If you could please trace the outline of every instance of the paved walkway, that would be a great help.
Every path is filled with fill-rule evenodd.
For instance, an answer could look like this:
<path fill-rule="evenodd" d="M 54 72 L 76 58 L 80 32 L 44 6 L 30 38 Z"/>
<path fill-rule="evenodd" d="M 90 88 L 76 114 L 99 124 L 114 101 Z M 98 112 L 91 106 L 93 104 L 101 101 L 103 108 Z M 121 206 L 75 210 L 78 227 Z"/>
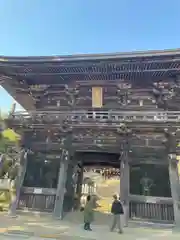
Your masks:
<path fill-rule="evenodd" d="M 158 228 L 141 226 L 142 227 L 129 227 L 124 229 L 125 231 L 122 236 L 115 232 L 113 233 L 109 232 L 109 226 L 92 226 L 93 230 L 92 232 L 87 232 L 82 229 L 82 226 L 68 222 L 55 220 L 48 215 L 39 216 L 31 215 L 21 215 L 20 217 L 13 219 L 0 213 L 0 239 L 9 240 L 15 239 L 22 240 L 20 239 L 37 240 L 50 239 L 59 240 L 57 239 L 66 240 L 96 240 L 100 239 L 107 240 L 111 239 L 112 240 L 123 238 L 123 240 L 162 240 L 170 240 L 180 239 L 180 231 L 169 229 Z"/>

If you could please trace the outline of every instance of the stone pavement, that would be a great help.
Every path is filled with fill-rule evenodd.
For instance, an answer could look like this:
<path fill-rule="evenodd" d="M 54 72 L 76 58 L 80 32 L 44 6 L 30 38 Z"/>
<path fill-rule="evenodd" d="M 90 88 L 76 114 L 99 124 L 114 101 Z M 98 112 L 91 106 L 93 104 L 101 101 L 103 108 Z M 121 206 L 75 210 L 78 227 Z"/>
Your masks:
<path fill-rule="evenodd" d="M 92 232 L 87 232 L 83 230 L 81 225 L 73 224 L 69 222 L 63 221 L 55 220 L 49 215 L 31 215 L 33 214 L 26 215 L 22 215 L 17 218 L 11 218 L 0 213 L 0 239 L 9 240 L 19 240 L 23 239 L 34 240 L 41 240 L 50 239 L 59 240 L 57 239 L 66 240 L 90 240 L 97 239 L 110 240 L 108 239 L 114 240 L 118 239 L 123 238 L 123 240 L 132 240 L 130 239 L 139 240 L 173 240 L 180 239 L 180 231 L 171 228 L 167 229 L 162 227 L 160 228 L 156 226 L 155 227 L 151 226 L 148 227 L 144 226 L 132 226 L 124 229 L 124 234 L 120 235 L 115 232 L 113 233 L 109 232 L 109 227 L 104 225 L 98 225 L 92 226 L 93 230 Z"/>

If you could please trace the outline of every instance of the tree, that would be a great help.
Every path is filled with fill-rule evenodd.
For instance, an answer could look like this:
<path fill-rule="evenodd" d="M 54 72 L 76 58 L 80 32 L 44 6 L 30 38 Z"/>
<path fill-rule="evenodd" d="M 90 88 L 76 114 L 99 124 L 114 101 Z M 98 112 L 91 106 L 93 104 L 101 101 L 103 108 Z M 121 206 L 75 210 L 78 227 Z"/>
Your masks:
<path fill-rule="evenodd" d="M 2 115 L 0 115 L 0 159 L 0 178 L 8 177 L 9 178 L 14 179 L 17 171 L 16 163 L 17 157 L 18 142 L 20 138 L 18 134 L 16 134 L 13 130 L 6 128 Z"/>

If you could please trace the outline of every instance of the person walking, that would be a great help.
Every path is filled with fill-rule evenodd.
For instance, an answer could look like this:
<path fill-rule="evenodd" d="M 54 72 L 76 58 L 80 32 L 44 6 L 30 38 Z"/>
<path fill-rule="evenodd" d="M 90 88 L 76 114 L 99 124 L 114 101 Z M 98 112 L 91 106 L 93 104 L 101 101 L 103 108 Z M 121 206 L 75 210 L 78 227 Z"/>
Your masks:
<path fill-rule="evenodd" d="M 92 231 L 91 226 L 90 226 L 92 222 L 94 219 L 94 205 L 92 197 L 89 194 L 87 197 L 87 201 L 85 206 L 84 209 L 84 230 L 91 231 Z"/>
<path fill-rule="evenodd" d="M 117 195 L 114 195 L 113 198 L 114 200 L 112 204 L 111 212 L 113 215 L 113 220 L 112 225 L 110 230 L 113 231 L 117 225 L 119 233 L 122 234 L 123 232 L 122 224 L 121 219 L 121 215 L 124 214 L 123 208 L 122 204 L 118 198 Z"/>

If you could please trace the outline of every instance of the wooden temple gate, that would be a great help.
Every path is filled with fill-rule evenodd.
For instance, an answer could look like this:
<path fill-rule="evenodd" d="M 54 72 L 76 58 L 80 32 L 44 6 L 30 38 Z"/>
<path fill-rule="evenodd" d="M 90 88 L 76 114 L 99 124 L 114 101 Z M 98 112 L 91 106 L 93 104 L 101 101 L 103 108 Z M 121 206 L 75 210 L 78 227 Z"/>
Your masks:
<path fill-rule="evenodd" d="M 11 206 L 10 212 L 15 213 L 17 207 L 44 211 L 52 211 L 55 217 L 62 218 L 63 212 L 71 209 L 74 195 L 79 196 L 81 191 L 82 175 L 82 166 L 86 164 L 86 159 L 82 159 L 81 152 L 95 152 L 114 153 L 119 154 L 120 158 L 114 162 L 107 159 L 108 164 L 119 166 L 121 172 L 120 191 L 122 201 L 126 210 L 126 222 L 130 218 L 166 222 L 175 222 L 180 225 L 179 188 L 179 180 L 177 170 L 177 157 L 179 150 L 176 143 L 180 140 L 180 109 L 179 105 L 180 73 L 180 51 L 166 51 L 164 52 L 130 53 L 126 54 L 81 56 L 67 56 L 56 58 L 6 58 L 5 62 L 0 61 L 0 69 L 1 85 L 14 96 L 14 98 L 22 104 L 27 111 L 11 113 L 6 121 L 8 126 L 18 132 L 21 136 L 20 168 L 17 180 L 16 200 Z M 140 163 L 156 166 L 166 166 L 168 173 L 170 194 L 166 196 L 158 196 L 157 190 L 152 196 L 145 185 L 145 190 L 139 189 L 132 193 L 131 186 L 135 181 L 141 187 L 140 180 L 131 181 L 131 167 Z M 141 176 L 147 180 L 150 176 Z M 77 171 L 77 164 L 81 170 Z"/>
<path fill-rule="evenodd" d="M 132 135 L 132 133 L 137 125 L 137 119 L 136 122 L 136 126 L 131 125 L 131 129 L 127 128 L 127 124 L 121 124 L 116 131 L 116 137 L 110 133 L 111 138 L 103 140 L 110 147 L 112 152 L 120 146 L 120 169 L 121 173 L 120 190 L 121 198 L 124 203 L 127 221 L 130 219 L 140 219 L 170 223 L 174 222 L 174 210 L 176 206 L 173 198 L 178 198 L 177 191 L 174 186 L 178 187 L 177 174 L 177 169 L 176 155 L 171 153 L 177 151 L 176 150 L 176 142 L 171 138 L 175 135 L 166 130 L 164 135 L 167 135 L 167 142 L 160 147 L 161 152 L 168 149 L 170 153 L 166 158 L 166 161 L 157 157 L 153 161 L 153 155 L 142 155 L 151 158 L 150 163 L 155 165 L 160 164 L 165 164 L 169 171 L 172 198 L 144 196 L 130 194 L 130 168 L 132 164 L 136 164 L 137 157 L 132 150 L 134 148 L 142 142 L 142 139 Z M 59 158 L 60 163 L 59 178 L 57 185 L 57 189 L 55 188 L 22 187 L 19 202 L 19 208 L 26 208 L 38 211 L 47 211 L 51 212 L 55 211 L 55 205 L 58 209 L 57 203 L 60 197 L 57 198 L 57 194 L 58 188 L 63 197 L 60 203 L 61 209 L 71 210 L 74 206 L 66 206 L 66 204 L 69 200 L 73 204 L 72 195 L 68 196 L 69 192 L 74 192 L 74 186 L 71 181 L 73 174 L 74 176 L 75 167 L 78 163 L 83 164 L 82 159 L 80 159 L 81 154 L 75 154 L 74 147 L 80 146 L 74 137 L 77 132 L 72 133 L 68 126 L 76 125 L 78 117 L 82 121 L 80 129 L 83 125 L 83 118 L 88 120 L 84 122 L 85 126 L 90 125 L 96 124 L 95 120 L 100 123 L 104 113 L 96 112 L 92 113 L 93 117 L 89 119 L 89 114 L 85 115 L 80 112 L 72 113 L 68 113 L 68 125 L 64 125 L 63 132 L 66 131 L 66 137 L 64 145 L 60 146 L 67 146 L 71 154 L 65 157 L 70 159 L 64 160 L 63 154 L 67 154 L 67 152 L 63 153 L 62 149 Z M 139 124 L 146 124 L 147 119 L 151 120 L 151 126 L 155 118 L 154 113 L 146 113 L 147 115 L 145 119 L 144 113 L 129 113 L 127 114 L 115 112 L 110 114 L 105 113 L 105 116 L 112 119 L 112 122 L 117 123 L 119 119 L 125 123 L 129 118 L 137 116 Z M 91 135 L 87 134 L 86 142 L 88 147 L 91 146 L 91 149 L 97 150 L 97 141 L 95 143 Z M 76 172 L 76 183 L 77 193 L 82 190 L 82 177 L 80 180 L 81 171 Z M 174 116 L 165 114 L 165 117 L 170 121 L 175 121 Z M 157 122 L 155 119 L 156 127 L 158 123 L 160 130 L 164 124 L 161 120 Z M 13 123 L 20 117 L 18 115 L 14 115 Z M 152 142 L 156 145 L 158 140 L 156 135 L 156 139 L 152 139 Z M 34 151 L 40 147 L 37 144 L 33 146 Z M 150 140 L 148 147 L 150 149 L 155 147 L 150 145 L 151 141 Z M 54 147 L 56 149 L 56 144 L 52 144 L 50 148 Z M 28 124 L 28 120 L 24 117 L 24 121 Z M 81 140 L 81 144 L 85 140 L 85 136 Z M 33 114 L 37 116 L 40 113 L 34 112 Z M 101 142 L 103 137 L 99 137 L 99 142 Z M 86 145 L 84 145 L 84 150 L 86 150 Z M 33 155 L 35 153 L 29 153 L 29 155 Z M 53 157 L 58 159 L 58 155 Z M 40 146 L 42 152 L 42 143 Z M 77 183 L 77 178 L 79 178 L 79 182 Z M 108 127 L 109 123 L 104 126 Z M 55 117 L 57 120 L 57 116 L 55 113 Z M 77 129 L 79 133 L 79 125 Z M 139 139 L 140 143 L 136 143 Z M 81 185 L 80 189 L 77 185 Z M 129 148 L 131 145 L 131 152 Z M 62 168 L 61 164 L 63 164 L 63 170 Z M 97 140 L 97 136 L 94 137 Z M 148 159 L 146 163 L 148 165 Z M 64 192 L 62 195 L 62 189 Z M 137 182 L 136 184 L 141 184 Z M 176 191 L 174 195 L 174 190 Z M 177 138 L 178 133 L 176 135 Z"/>

